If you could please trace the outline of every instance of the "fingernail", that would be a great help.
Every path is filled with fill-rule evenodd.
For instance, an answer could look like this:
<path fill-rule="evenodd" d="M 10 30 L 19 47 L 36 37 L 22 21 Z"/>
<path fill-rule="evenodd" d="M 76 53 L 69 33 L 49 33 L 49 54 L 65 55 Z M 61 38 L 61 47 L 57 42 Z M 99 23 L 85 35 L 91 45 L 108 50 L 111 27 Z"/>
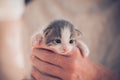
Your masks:
<path fill-rule="evenodd" d="M 35 56 L 34 57 L 32 54 L 31 59 L 34 59 Z"/>

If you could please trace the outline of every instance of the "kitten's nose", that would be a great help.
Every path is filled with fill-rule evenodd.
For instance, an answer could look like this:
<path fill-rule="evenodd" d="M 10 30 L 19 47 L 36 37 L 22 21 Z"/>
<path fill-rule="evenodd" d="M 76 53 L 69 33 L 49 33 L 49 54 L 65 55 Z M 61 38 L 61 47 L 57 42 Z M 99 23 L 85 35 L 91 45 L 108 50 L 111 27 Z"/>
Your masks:
<path fill-rule="evenodd" d="M 66 52 L 67 50 L 67 48 L 63 48 L 63 51 Z"/>

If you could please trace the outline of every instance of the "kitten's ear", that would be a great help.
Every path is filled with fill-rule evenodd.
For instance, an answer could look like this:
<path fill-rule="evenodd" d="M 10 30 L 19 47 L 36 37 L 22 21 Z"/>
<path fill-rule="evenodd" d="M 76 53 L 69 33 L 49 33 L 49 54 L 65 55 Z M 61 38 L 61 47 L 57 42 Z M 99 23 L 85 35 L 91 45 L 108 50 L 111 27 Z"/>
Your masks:
<path fill-rule="evenodd" d="M 43 30 L 45 31 L 43 32 L 45 37 L 46 37 L 52 33 L 53 31 L 53 29 L 46 29 L 47 30 Z"/>
<path fill-rule="evenodd" d="M 43 38 L 41 33 L 35 33 L 31 38 L 32 46 L 34 46 L 38 45 L 42 42 Z"/>
<path fill-rule="evenodd" d="M 78 39 L 82 37 L 83 36 L 82 32 L 77 29 L 75 29 L 76 36 Z"/>

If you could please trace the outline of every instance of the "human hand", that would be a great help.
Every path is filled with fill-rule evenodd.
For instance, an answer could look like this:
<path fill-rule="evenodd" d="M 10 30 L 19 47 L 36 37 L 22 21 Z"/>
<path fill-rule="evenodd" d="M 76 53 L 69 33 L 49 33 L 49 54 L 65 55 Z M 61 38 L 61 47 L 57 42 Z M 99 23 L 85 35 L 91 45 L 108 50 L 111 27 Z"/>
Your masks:
<path fill-rule="evenodd" d="M 63 56 L 64 55 L 60 55 L 56 53 L 45 50 L 43 49 L 35 48 L 33 49 L 32 60 L 33 67 L 32 70 L 32 75 L 35 79 L 36 80 L 80 80 L 79 69 L 80 65 L 79 64 L 80 59 L 83 58 L 80 53 L 78 49 L 76 48 L 73 49 L 71 53 L 75 53 L 74 54 Z"/>
<path fill-rule="evenodd" d="M 45 47 L 41 48 L 41 46 L 35 46 L 37 47 L 33 47 L 33 51 L 31 52 L 33 52 L 31 56 L 32 56 L 31 58 L 32 64 L 33 66 L 32 71 L 31 73 L 33 78 L 35 79 L 32 80 L 118 80 L 120 79 L 118 74 L 116 74 L 112 72 L 100 65 L 96 64 L 92 62 L 87 58 L 84 58 L 81 54 L 78 48 L 74 48 L 71 53 L 70 55 L 62 55 L 55 53 L 51 51 Z"/>

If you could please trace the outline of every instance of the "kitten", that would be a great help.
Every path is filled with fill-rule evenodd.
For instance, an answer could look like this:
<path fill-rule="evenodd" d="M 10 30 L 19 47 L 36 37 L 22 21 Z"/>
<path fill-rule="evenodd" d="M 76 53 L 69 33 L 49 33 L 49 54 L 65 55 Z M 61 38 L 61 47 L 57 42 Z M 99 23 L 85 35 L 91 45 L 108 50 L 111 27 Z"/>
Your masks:
<path fill-rule="evenodd" d="M 87 57 L 89 54 L 89 50 L 86 44 L 81 41 L 81 36 L 82 36 L 80 31 L 78 29 L 74 29 L 76 28 L 69 22 L 65 20 L 58 20 L 54 21 L 48 25 L 48 27 L 41 31 L 35 34 L 34 35 L 32 38 L 32 45 L 34 45 L 44 43 L 44 44 L 55 52 L 57 52 L 59 54 L 64 55 L 69 54 L 71 50 L 75 47 L 78 47 L 80 50 L 83 56 L 83 57 Z"/>

